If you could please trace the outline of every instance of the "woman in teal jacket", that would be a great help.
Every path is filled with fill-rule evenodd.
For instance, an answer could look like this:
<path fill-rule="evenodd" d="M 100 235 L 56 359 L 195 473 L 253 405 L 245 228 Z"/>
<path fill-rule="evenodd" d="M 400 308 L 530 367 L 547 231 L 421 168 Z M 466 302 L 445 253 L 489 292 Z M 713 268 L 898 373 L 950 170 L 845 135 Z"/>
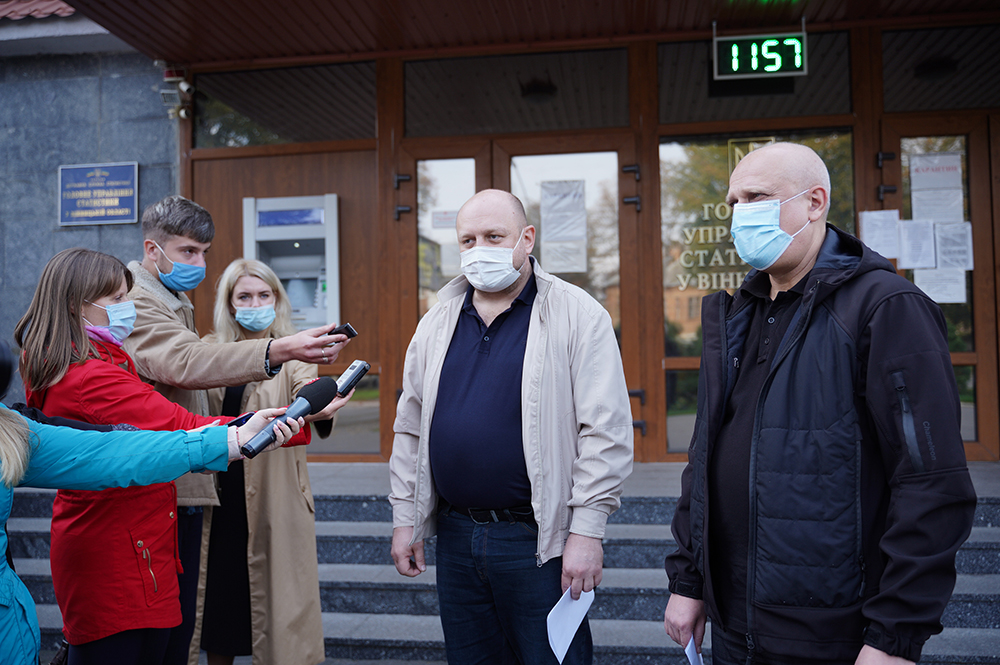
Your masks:
<path fill-rule="evenodd" d="M 225 470 L 230 460 L 240 458 L 239 442 L 246 442 L 285 409 L 260 410 L 242 427 L 209 427 L 192 431 L 161 432 L 129 431 L 98 432 L 59 427 L 28 421 L 0 404 L 0 523 L 5 525 L 11 511 L 14 486 L 91 490 L 169 482 L 188 472 Z M 0 554 L 0 662 L 9 665 L 38 665 L 40 634 L 34 603 L 28 590 Z M 301 422 L 294 422 L 289 426 L 275 426 L 277 438 L 270 448 L 275 448 L 300 430 Z M 0 553 L 6 551 L 8 535 L 0 529 Z"/>

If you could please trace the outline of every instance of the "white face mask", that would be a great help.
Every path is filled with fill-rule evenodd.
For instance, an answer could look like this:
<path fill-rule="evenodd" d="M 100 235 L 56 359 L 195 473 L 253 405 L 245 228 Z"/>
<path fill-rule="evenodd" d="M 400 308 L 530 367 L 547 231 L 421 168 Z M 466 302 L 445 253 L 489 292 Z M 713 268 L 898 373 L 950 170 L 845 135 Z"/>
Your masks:
<path fill-rule="evenodd" d="M 505 248 L 478 246 L 473 247 L 461 253 L 461 269 L 468 280 L 476 290 L 492 293 L 502 291 L 517 281 L 521 271 L 513 267 L 513 252 L 518 246 L 523 235 L 523 230 L 514 248 Z"/>

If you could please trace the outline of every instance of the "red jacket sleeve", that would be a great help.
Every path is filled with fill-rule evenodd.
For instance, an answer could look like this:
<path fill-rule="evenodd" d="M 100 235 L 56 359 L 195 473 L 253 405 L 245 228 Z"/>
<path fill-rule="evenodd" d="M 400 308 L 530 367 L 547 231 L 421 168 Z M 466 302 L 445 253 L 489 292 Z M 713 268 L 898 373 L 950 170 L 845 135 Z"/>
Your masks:
<path fill-rule="evenodd" d="M 153 430 L 188 430 L 217 422 L 226 423 L 234 418 L 228 417 L 207 417 L 194 414 L 167 399 L 133 374 L 114 364 L 97 359 L 88 361 L 82 366 L 73 368 L 61 382 L 48 390 L 75 394 L 82 412 L 92 422 L 106 424 L 126 423 L 142 429 Z"/>

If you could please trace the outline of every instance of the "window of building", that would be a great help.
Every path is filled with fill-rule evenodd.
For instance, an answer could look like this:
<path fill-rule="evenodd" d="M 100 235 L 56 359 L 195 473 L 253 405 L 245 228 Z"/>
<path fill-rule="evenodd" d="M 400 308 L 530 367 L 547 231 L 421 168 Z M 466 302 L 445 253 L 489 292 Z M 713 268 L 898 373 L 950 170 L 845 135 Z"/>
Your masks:
<path fill-rule="evenodd" d="M 374 138 L 376 133 L 376 95 L 375 66 L 373 62 L 202 74 L 195 77 L 195 148 L 228 147 Z"/>
<path fill-rule="evenodd" d="M 882 34 L 883 55 L 884 104 L 885 112 L 902 112 L 976 108 L 1000 106 L 1000 66 L 998 62 L 997 45 L 1000 40 L 1000 24 L 925 30 L 887 31 Z"/>
<path fill-rule="evenodd" d="M 405 66 L 405 132 L 410 137 L 508 133 L 622 127 L 629 125 L 627 52 L 623 49 L 445 59 L 408 62 Z"/>

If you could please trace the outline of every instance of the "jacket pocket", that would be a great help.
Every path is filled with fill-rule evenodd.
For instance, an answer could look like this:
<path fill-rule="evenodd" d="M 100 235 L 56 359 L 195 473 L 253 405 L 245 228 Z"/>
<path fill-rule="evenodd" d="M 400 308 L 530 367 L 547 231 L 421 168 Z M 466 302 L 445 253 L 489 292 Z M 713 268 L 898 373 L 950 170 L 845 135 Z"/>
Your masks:
<path fill-rule="evenodd" d="M 311 493 L 310 485 L 306 465 L 302 460 L 296 459 L 295 463 L 298 486 L 301 494 L 305 502 L 310 513 L 315 514 L 314 498 Z"/>
<path fill-rule="evenodd" d="M 162 515 L 157 512 L 129 529 L 131 544 L 142 583 L 146 605 L 151 606 L 177 596 L 178 590 L 176 559 L 176 530 L 175 511 L 164 509 Z"/>
<path fill-rule="evenodd" d="M 901 412 L 903 435 L 913 469 L 917 473 L 925 472 L 925 468 L 918 445 L 915 422 L 906 383 L 902 371 L 896 371 L 891 374 L 892 384 L 895 389 Z"/>

